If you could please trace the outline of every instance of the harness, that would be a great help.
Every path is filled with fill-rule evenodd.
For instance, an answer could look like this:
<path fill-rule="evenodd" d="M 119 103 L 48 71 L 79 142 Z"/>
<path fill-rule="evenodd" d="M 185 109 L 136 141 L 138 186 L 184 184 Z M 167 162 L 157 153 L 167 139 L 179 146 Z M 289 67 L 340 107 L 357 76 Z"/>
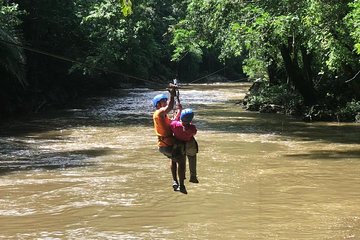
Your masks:
<path fill-rule="evenodd" d="M 169 136 L 157 136 L 159 141 L 163 142 L 165 145 L 170 146 L 172 146 L 165 142 L 165 139 L 174 137 L 171 135 Z"/>
<path fill-rule="evenodd" d="M 162 141 L 166 139 L 166 138 L 170 138 L 174 136 L 171 135 L 169 136 L 157 136 L 158 138 L 158 140 Z"/>
<path fill-rule="evenodd" d="M 185 155 L 185 142 L 180 141 L 175 138 L 172 136 L 157 136 L 159 141 L 163 142 L 167 147 L 172 147 L 171 153 L 172 151 L 172 157 L 176 159 L 181 159 L 181 157 Z M 172 145 L 167 144 L 164 140 L 168 138 L 174 138 L 174 144 Z"/>

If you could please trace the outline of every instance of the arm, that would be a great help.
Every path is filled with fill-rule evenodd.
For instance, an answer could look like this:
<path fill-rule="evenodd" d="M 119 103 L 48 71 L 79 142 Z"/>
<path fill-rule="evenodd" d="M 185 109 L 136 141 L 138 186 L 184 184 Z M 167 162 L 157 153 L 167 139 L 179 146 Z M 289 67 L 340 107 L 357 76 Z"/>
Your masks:
<path fill-rule="evenodd" d="M 173 109 L 174 105 L 174 98 L 176 93 L 175 88 L 172 88 L 170 91 L 169 89 L 170 97 L 169 101 L 166 107 L 161 108 L 162 112 L 165 114 L 167 114 Z"/>
<path fill-rule="evenodd" d="M 197 128 L 195 127 L 194 127 L 194 134 L 195 136 L 197 132 Z"/>
<path fill-rule="evenodd" d="M 180 118 L 182 110 L 182 105 L 181 104 L 177 104 L 177 109 L 176 116 L 174 118 L 175 121 L 180 121 Z"/>
<path fill-rule="evenodd" d="M 184 128 L 184 132 L 185 130 L 188 134 L 193 136 L 196 135 L 197 131 L 197 129 L 195 125 L 191 124 L 187 125 L 185 125 Z"/>

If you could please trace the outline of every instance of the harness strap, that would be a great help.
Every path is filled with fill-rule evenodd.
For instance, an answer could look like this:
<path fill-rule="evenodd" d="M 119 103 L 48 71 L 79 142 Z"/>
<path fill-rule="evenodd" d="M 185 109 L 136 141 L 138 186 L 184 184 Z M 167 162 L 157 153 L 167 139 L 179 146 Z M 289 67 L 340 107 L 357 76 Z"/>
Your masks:
<path fill-rule="evenodd" d="M 170 138 L 174 136 L 157 136 L 158 138 L 158 140 L 163 141 L 167 138 Z"/>
<path fill-rule="evenodd" d="M 165 139 L 174 137 L 172 136 L 156 136 L 158 137 L 158 141 L 162 142 L 163 143 L 167 146 L 171 146 L 173 145 L 169 145 L 165 140 Z"/>

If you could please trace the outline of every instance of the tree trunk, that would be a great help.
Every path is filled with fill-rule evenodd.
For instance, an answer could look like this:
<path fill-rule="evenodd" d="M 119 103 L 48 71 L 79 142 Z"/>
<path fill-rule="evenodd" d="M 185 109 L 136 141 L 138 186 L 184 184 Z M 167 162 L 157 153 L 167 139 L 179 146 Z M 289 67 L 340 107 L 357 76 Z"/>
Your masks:
<path fill-rule="evenodd" d="M 303 62 L 303 70 L 305 75 L 306 81 L 311 81 L 312 83 L 313 76 L 311 67 L 312 59 L 312 55 L 306 52 L 308 51 L 303 47 L 301 47 L 301 51 Z"/>
<path fill-rule="evenodd" d="M 307 107 L 308 106 L 314 105 L 317 101 L 317 95 L 311 79 L 307 79 L 302 72 L 296 61 L 294 61 L 291 57 L 289 48 L 285 45 L 282 45 L 280 48 L 281 53 L 284 63 L 286 71 L 288 77 L 291 82 L 303 97 L 304 99 L 304 103 Z"/>
<path fill-rule="evenodd" d="M 278 79 L 277 78 L 276 69 L 276 65 L 272 59 L 269 60 L 270 63 L 267 67 L 267 74 L 268 72 L 269 82 L 270 86 L 278 85 L 279 83 Z"/>

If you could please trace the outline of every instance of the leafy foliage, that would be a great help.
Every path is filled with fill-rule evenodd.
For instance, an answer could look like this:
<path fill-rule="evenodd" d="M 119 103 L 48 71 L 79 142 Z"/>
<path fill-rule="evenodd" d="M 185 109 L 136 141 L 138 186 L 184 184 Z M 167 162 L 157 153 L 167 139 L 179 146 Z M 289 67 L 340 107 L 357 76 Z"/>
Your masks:
<path fill-rule="evenodd" d="M 339 120 L 346 121 L 353 121 L 357 120 L 356 118 L 360 116 L 360 101 L 352 100 L 352 101 L 345 103 L 347 104 L 343 107 L 339 108 L 336 114 Z M 358 120 L 360 120 L 359 118 Z"/>
<path fill-rule="evenodd" d="M 174 21 L 172 15 L 175 10 L 173 1 L 135 1 L 130 15 L 123 15 L 123 7 L 119 4 L 118 0 L 95 0 L 85 5 L 80 0 L 76 2 L 78 14 L 81 18 L 81 30 L 87 38 L 89 47 L 86 55 L 85 60 L 87 66 L 98 66 L 107 69 L 123 72 L 137 76 L 147 78 L 153 74 L 153 69 L 162 65 L 161 61 L 165 58 L 168 59 L 170 54 L 168 47 L 169 39 L 164 38 L 169 24 Z M 91 69 L 84 67 L 85 73 L 91 73 Z M 84 68 L 80 65 L 77 65 L 78 68 Z"/>
<path fill-rule="evenodd" d="M 18 5 L 14 4 L 6 4 L 0 1 L 0 63 L 0 68 L 2 68 L 12 76 L 21 86 L 25 87 L 27 83 L 26 81 L 25 74 L 24 66 L 25 62 L 25 57 L 22 49 L 18 47 L 20 43 L 18 39 L 17 27 L 21 24 L 19 17 L 22 13 L 22 12 L 18 10 Z"/>
<path fill-rule="evenodd" d="M 128 16 L 128 15 L 132 14 L 132 2 L 129 0 L 121 0 L 122 2 L 121 1 L 122 7 L 122 12 L 124 16 Z"/>
<path fill-rule="evenodd" d="M 350 34 L 353 38 L 355 42 L 355 44 L 354 46 L 357 53 L 360 54 L 360 1 L 358 0 L 353 1 L 355 2 L 349 3 L 350 8 L 351 6 L 351 10 L 348 14 L 345 19 L 348 27 L 350 30 Z"/>
<path fill-rule="evenodd" d="M 191 80 L 201 74 L 206 75 L 224 67 L 236 77 L 245 72 L 250 79 L 264 79 L 269 81 L 269 85 L 255 101 L 264 103 L 271 100 L 277 103 L 284 103 L 282 91 L 288 96 L 299 93 L 302 99 L 296 102 L 309 106 L 322 104 L 335 105 L 345 108 L 347 102 L 360 100 L 359 68 L 360 36 L 360 0 L 329 1 L 321 0 L 238 1 L 228 0 L 140 0 L 136 1 L 124 0 L 59 0 L 15 1 L 0 0 L 0 37 L 3 41 L 0 45 L 0 75 L 15 80 L 24 87 L 28 82 L 27 90 L 36 93 L 36 102 L 56 99 L 55 95 L 64 95 L 71 90 L 91 86 L 106 85 L 111 81 L 125 81 L 134 83 L 140 79 L 162 81 L 176 76 L 183 80 Z M 22 43 L 38 51 L 23 50 L 15 45 Z M 25 55 L 27 73 L 24 72 Z M 14 45 L 4 44 L 5 39 Z M 55 55 L 65 56 L 56 59 Z"/>
<path fill-rule="evenodd" d="M 256 90 L 252 92 L 248 97 L 246 104 L 248 108 L 255 108 L 252 110 L 259 110 L 261 106 L 265 106 L 268 105 L 273 104 L 284 107 L 284 112 L 288 114 L 300 114 L 299 109 L 303 104 L 303 100 L 299 93 L 288 87 L 288 85 L 284 84 L 272 86 L 266 84 Z"/>
<path fill-rule="evenodd" d="M 354 51 L 359 45 L 359 1 L 339 1 L 303 0 L 294 2 L 289 0 L 273 1 L 237 1 L 225 0 L 217 1 L 211 0 L 207 1 L 193 0 L 188 6 L 186 18 L 182 21 L 187 24 L 178 25 L 174 32 L 174 39 L 181 38 L 181 41 L 174 42 L 176 49 L 173 56 L 177 59 L 183 51 L 201 52 L 205 48 L 216 48 L 220 50 L 219 58 L 224 62 L 228 59 L 239 57 L 244 58 L 243 70 L 252 78 L 261 78 L 268 79 L 271 85 L 286 83 L 295 88 L 302 96 L 305 104 L 310 106 L 318 102 L 328 94 L 335 94 L 336 89 L 332 88 L 324 91 L 323 86 L 336 85 L 355 98 L 360 98 L 355 90 L 359 83 L 354 81 L 355 88 L 347 84 L 346 80 L 356 75 L 360 67 L 359 57 Z M 189 47 L 195 45 L 196 49 Z"/>
<path fill-rule="evenodd" d="M 19 42 L 4 31 L 0 29 L 0 67 L 3 67 L 7 71 L 24 87 L 25 87 L 27 83 L 25 77 L 24 71 L 25 57 L 23 53 L 22 49 L 16 46 Z"/>

